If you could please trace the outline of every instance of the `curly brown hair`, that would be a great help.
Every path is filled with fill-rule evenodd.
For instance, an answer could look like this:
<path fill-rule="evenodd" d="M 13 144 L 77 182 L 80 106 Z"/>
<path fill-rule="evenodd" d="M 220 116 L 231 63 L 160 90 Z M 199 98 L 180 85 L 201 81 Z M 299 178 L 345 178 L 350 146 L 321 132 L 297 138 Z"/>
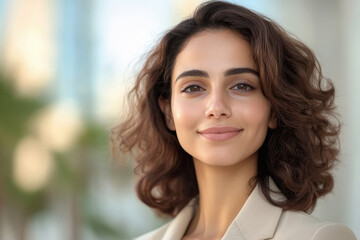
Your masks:
<path fill-rule="evenodd" d="M 182 149 L 175 133 L 167 128 L 165 119 L 158 103 L 158 98 L 171 99 L 171 75 L 176 57 L 189 39 L 196 33 L 209 29 L 229 29 L 244 36 L 250 42 L 254 60 L 258 67 L 260 79 L 264 96 L 270 101 L 273 113 L 277 119 L 277 129 L 269 129 L 265 140 L 259 151 L 257 175 L 255 179 L 268 201 L 277 206 L 287 209 L 311 212 L 315 206 L 317 199 L 331 191 L 333 187 L 333 178 L 330 172 L 337 160 L 340 124 L 334 111 L 334 87 L 330 80 L 324 78 L 318 61 L 310 49 L 268 18 L 238 5 L 220 1 L 211 1 L 202 4 L 197 8 L 192 17 L 183 21 L 167 32 L 148 56 L 146 62 L 137 76 L 135 85 L 128 95 L 132 107 L 128 113 L 127 118 L 112 130 L 112 138 L 114 146 L 124 153 L 135 152 L 136 172 L 139 176 L 136 186 L 138 197 L 147 205 L 164 214 L 175 215 L 185 206 L 188 201 L 199 193 L 192 157 Z M 277 202 L 270 198 L 269 177 L 272 178 L 282 193 L 286 196 L 286 200 Z"/>

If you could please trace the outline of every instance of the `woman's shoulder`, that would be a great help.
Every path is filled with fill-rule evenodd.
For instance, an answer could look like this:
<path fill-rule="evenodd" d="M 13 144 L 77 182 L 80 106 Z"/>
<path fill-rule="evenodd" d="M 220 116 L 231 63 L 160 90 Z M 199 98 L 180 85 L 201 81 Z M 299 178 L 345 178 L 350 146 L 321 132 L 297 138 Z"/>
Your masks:
<path fill-rule="evenodd" d="M 146 240 L 175 239 L 180 239 L 184 234 L 187 228 L 189 223 L 194 215 L 197 204 L 197 199 L 196 197 L 189 201 L 189 202 L 176 216 L 176 217 L 169 222 L 162 226 L 152 231 L 140 236 L 134 240 Z"/>
<path fill-rule="evenodd" d="M 299 211 L 283 211 L 278 223 L 277 229 L 274 236 L 274 239 L 300 239 L 323 240 L 356 240 L 354 233 L 346 226 L 342 224 L 335 223 L 322 221 L 315 217 L 306 213 Z"/>

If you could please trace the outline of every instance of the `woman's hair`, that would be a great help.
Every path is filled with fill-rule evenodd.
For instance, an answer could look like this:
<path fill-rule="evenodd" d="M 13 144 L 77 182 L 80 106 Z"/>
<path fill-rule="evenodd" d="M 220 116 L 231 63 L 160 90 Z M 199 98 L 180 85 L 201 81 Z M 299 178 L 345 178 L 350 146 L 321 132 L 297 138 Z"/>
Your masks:
<path fill-rule="evenodd" d="M 318 61 L 311 50 L 271 20 L 259 14 L 237 5 L 220 1 L 211 1 L 202 4 L 198 7 L 192 17 L 181 22 L 166 33 L 157 45 L 149 54 L 147 59 L 137 77 L 135 85 L 128 95 L 129 102 L 133 104 L 125 120 L 111 131 L 113 143 L 122 153 L 133 152 L 136 164 L 135 172 L 140 176 L 136 185 L 138 197 L 147 205 L 164 214 L 175 215 L 186 205 L 188 201 L 199 193 L 192 157 L 181 148 L 175 132 L 167 128 L 165 119 L 158 103 L 159 96 L 169 100 L 171 96 L 171 75 L 176 57 L 194 34 L 206 30 L 229 29 L 244 36 L 250 43 L 254 60 L 258 67 L 263 94 L 270 101 L 273 113 L 277 119 L 277 128 L 273 130 L 269 129 L 265 141 L 259 150 L 258 173 L 255 179 L 265 196 L 271 203 L 284 209 L 311 212 L 315 206 L 317 199 L 331 191 L 333 187 L 333 178 L 330 172 L 337 160 L 338 150 L 338 137 L 340 125 L 334 110 L 334 88 L 332 83 L 323 77 Z M 270 198 L 269 177 L 273 179 L 277 186 L 286 197 L 284 201 L 278 202 Z"/>

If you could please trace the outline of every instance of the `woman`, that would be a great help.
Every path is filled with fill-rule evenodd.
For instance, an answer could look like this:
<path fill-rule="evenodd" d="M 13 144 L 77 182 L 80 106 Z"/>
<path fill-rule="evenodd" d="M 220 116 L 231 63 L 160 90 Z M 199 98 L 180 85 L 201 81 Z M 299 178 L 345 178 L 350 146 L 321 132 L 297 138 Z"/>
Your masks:
<path fill-rule="evenodd" d="M 135 86 L 129 94 L 134 105 L 126 120 L 113 130 L 122 152 L 134 151 L 136 164 L 136 171 L 139 175 L 136 189 L 140 200 L 160 213 L 176 217 L 172 221 L 160 228 L 142 236 L 138 239 L 317 239 L 356 239 L 353 233 L 343 225 L 323 222 L 307 214 L 312 211 L 318 198 L 330 192 L 333 187 L 333 178 L 330 171 L 337 160 L 339 125 L 334 112 L 334 89 L 331 82 L 323 78 L 319 64 L 313 53 L 302 43 L 288 35 L 283 29 L 267 18 L 240 6 L 219 1 L 212 1 L 200 5 L 192 17 L 178 24 L 165 35 L 149 56 L 137 78 Z"/>

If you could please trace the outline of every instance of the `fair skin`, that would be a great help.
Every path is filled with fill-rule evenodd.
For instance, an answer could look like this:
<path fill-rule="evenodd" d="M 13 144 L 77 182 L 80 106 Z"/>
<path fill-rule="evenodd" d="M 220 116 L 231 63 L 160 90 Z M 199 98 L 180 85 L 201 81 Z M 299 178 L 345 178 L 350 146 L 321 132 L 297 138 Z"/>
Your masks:
<path fill-rule="evenodd" d="M 183 239 L 221 239 L 227 229 L 242 207 L 254 187 L 249 185 L 249 180 L 256 175 L 258 150 L 264 141 L 268 128 L 276 128 L 276 120 L 272 116 L 270 103 L 264 96 L 261 89 L 261 83 L 257 73 L 258 69 L 252 57 L 250 45 L 241 35 L 229 30 L 207 30 L 192 36 L 178 55 L 176 59 L 172 75 L 172 92 L 171 101 L 159 99 L 160 106 L 167 120 L 168 128 L 176 132 L 180 144 L 193 158 L 199 189 L 199 206 L 187 230 Z"/>

